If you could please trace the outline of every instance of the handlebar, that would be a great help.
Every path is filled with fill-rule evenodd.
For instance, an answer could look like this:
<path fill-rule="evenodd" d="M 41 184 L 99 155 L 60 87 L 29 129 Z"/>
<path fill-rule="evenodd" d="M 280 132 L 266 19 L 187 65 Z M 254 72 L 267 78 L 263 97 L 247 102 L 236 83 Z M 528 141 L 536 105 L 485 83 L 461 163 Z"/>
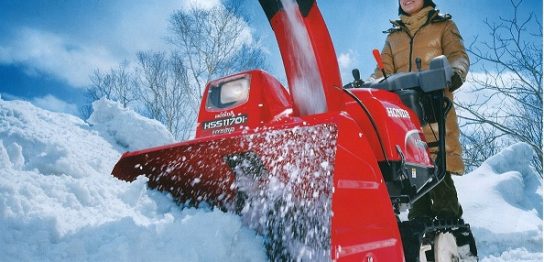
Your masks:
<path fill-rule="evenodd" d="M 372 82 L 360 83 L 361 80 L 355 80 L 354 82 L 344 85 L 344 88 L 353 88 L 359 86 L 362 88 L 372 88 L 390 91 L 394 91 L 410 89 L 419 89 L 425 93 L 429 93 L 438 90 L 444 89 L 450 86 L 452 82 L 453 71 L 446 57 L 442 55 L 434 58 L 431 62 L 428 70 L 418 72 L 398 73 L 389 76 Z"/>

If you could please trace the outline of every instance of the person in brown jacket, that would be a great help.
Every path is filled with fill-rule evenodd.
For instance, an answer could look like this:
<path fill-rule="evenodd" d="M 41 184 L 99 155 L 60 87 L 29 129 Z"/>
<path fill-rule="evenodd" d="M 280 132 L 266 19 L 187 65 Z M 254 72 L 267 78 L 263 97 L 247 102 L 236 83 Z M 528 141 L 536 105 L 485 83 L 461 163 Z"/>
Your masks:
<path fill-rule="evenodd" d="M 388 34 L 381 56 L 386 74 L 391 74 L 402 72 L 412 72 L 417 70 L 416 59 L 421 59 L 421 70 L 427 69 L 432 58 L 442 55 L 446 56 L 454 72 L 451 89 L 444 91 L 445 95 L 453 101 L 453 91 L 460 87 L 464 81 L 469 68 L 469 59 L 463 44 L 463 40 L 457 28 L 450 15 L 442 15 L 435 9 L 436 5 L 432 0 L 399 0 L 399 20 L 391 21 L 394 27 L 384 32 Z M 420 217 L 461 218 L 462 209 L 458 201 L 457 194 L 451 175 L 462 175 L 464 171 L 464 163 L 462 159 L 462 149 L 459 139 L 460 133 L 455 110 L 452 106 L 446 117 L 446 166 L 447 174 L 443 181 L 428 194 L 417 201 L 409 211 L 409 219 Z M 433 142 L 437 140 L 438 125 L 434 123 L 423 127 L 424 134 L 428 142 Z M 376 79 L 382 77 L 381 70 L 377 69 L 372 77 Z M 431 148 L 431 152 L 435 157 L 437 148 Z"/>

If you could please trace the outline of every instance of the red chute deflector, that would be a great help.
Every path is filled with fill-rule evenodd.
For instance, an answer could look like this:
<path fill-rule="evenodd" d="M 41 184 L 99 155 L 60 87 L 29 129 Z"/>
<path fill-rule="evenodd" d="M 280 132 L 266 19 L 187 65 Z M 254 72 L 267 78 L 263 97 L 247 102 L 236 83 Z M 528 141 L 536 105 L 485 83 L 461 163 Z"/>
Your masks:
<path fill-rule="evenodd" d="M 341 86 L 341 81 L 338 64 L 331 38 L 315 0 L 259 0 L 269 20 L 276 37 L 285 67 L 289 88 L 293 98 L 294 106 L 294 114 L 302 116 L 342 110 L 343 106 Z"/>

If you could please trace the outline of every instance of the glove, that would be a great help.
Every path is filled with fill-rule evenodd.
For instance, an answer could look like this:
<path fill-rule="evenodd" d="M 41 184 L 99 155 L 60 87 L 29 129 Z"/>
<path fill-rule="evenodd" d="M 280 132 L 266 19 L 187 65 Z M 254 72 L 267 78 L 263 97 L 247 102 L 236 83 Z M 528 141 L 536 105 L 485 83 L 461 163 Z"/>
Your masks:
<path fill-rule="evenodd" d="M 362 80 L 356 80 L 354 81 L 349 83 L 343 86 L 344 89 L 358 88 L 362 87 L 362 86 L 365 82 Z"/>
<path fill-rule="evenodd" d="M 454 75 L 452 77 L 452 83 L 450 89 L 451 93 L 452 92 L 458 89 L 463 84 L 463 80 L 462 79 L 458 73 L 454 73 Z"/>
<path fill-rule="evenodd" d="M 352 84 L 353 87 L 356 88 L 360 88 L 364 83 L 364 81 L 359 79 L 360 80 L 355 80 Z"/>

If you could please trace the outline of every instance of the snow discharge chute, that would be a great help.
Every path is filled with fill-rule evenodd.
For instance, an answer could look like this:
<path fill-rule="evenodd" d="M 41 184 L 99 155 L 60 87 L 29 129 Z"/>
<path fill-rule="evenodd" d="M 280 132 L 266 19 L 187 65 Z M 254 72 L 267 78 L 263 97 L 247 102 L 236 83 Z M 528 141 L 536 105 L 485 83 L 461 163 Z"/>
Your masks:
<path fill-rule="evenodd" d="M 440 141 L 444 140 L 444 103 L 442 92 L 451 79 L 451 69 L 445 57 L 434 59 L 427 71 L 393 75 L 378 83 L 364 84 L 364 88 L 342 89 L 337 60 L 331 39 L 315 0 L 259 0 L 276 36 L 287 75 L 289 92 L 272 76 L 261 70 L 246 71 L 212 81 L 206 86 L 200 106 L 195 139 L 175 144 L 125 153 L 114 167 L 113 176 L 131 182 L 142 174 L 149 179 L 148 187 L 168 192 L 181 204 L 197 206 L 204 204 L 239 214 L 247 225 L 263 235 L 269 258 L 274 261 L 327 261 L 331 260 L 356 261 L 414 261 L 421 255 L 420 246 L 434 248 L 427 243 L 435 231 L 448 233 L 455 227 L 463 234 L 469 226 L 460 221 L 448 222 L 446 228 L 425 224 L 417 225 L 398 223 L 396 215 L 434 187 L 443 178 L 445 161 L 439 151 L 437 164 L 432 160 L 421 127 L 423 121 L 438 119 Z M 432 118 L 425 116 L 418 101 L 432 101 L 436 114 Z M 438 148 L 444 149 L 441 141 Z"/>
<path fill-rule="evenodd" d="M 275 33 L 285 68 L 288 81 L 288 85 L 294 101 L 294 110 L 297 115 L 308 115 L 340 110 L 343 104 L 342 99 L 342 92 L 337 88 L 342 87 L 337 59 L 331 39 L 315 0 L 259 0 Z"/>

